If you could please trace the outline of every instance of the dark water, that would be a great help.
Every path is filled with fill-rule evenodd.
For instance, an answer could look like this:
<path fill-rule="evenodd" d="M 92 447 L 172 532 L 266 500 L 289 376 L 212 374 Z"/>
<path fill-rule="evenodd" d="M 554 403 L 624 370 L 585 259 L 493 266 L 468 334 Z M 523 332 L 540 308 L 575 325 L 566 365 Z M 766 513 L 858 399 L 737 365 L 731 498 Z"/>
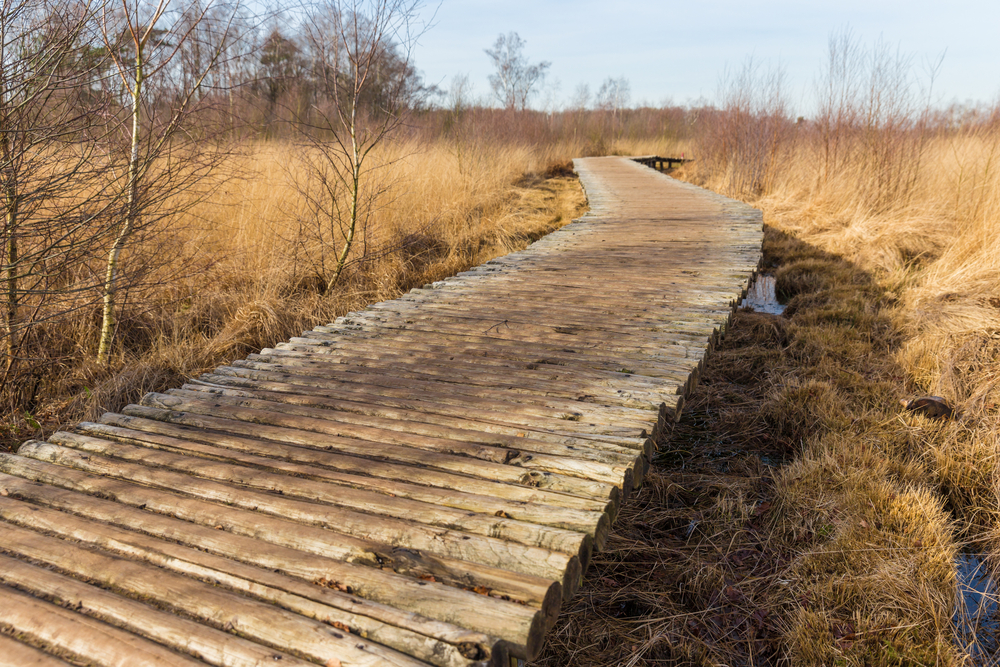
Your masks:
<path fill-rule="evenodd" d="M 777 281 L 773 275 L 761 274 L 756 279 L 749 289 L 746 297 L 740 307 L 749 308 L 756 312 L 778 315 L 783 313 L 785 307 L 777 302 L 775 289 Z"/>
<path fill-rule="evenodd" d="M 1000 584 L 989 571 L 981 554 L 961 553 L 956 560 L 958 580 L 958 603 L 953 620 L 958 643 L 969 653 L 974 665 L 981 667 L 992 667 L 1000 664 Z"/>

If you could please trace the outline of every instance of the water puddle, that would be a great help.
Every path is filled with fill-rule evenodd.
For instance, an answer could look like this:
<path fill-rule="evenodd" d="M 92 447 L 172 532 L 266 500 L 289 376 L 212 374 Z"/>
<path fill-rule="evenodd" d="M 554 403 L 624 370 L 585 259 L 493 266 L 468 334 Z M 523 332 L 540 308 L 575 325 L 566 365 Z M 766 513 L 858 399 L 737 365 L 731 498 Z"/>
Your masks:
<path fill-rule="evenodd" d="M 958 598 L 956 611 L 953 620 L 957 641 L 972 659 L 972 664 L 978 667 L 991 667 L 1000 665 L 1000 603 L 1000 584 L 989 571 L 981 554 L 961 553 L 956 560 L 958 583 Z"/>
<path fill-rule="evenodd" d="M 785 306 L 778 303 L 776 296 L 776 279 L 773 275 L 761 274 L 755 280 L 748 290 L 747 297 L 741 302 L 741 308 L 749 308 L 756 312 L 779 315 L 784 312 Z"/>

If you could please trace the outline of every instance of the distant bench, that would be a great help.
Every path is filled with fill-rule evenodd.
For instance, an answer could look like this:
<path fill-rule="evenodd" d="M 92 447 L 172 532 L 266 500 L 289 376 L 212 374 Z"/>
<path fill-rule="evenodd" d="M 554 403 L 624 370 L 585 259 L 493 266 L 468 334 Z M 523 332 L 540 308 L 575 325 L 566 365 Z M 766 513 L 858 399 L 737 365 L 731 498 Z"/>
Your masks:
<path fill-rule="evenodd" d="M 686 162 L 694 161 L 692 158 L 679 157 L 667 157 L 655 156 L 643 156 L 631 158 L 635 161 L 657 170 L 672 169 Z"/>

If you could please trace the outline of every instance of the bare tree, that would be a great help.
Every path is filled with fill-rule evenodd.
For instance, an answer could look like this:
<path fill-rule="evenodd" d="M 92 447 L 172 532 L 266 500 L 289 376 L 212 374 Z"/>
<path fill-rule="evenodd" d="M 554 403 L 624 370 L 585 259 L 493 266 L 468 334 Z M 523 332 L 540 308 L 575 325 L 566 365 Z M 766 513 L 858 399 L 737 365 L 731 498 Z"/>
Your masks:
<path fill-rule="evenodd" d="M 597 106 L 602 109 L 617 112 L 628 106 L 630 99 L 630 83 L 627 77 L 621 76 L 619 77 L 608 77 L 602 84 L 597 94 Z"/>
<path fill-rule="evenodd" d="M 13 399 L 18 404 L 31 403 L 33 391 L 21 378 L 22 371 L 38 376 L 34 367 L 45 356 L 26 353 L 30 335 L 37 326 L 66 316 L 84 302 L 94 283 L 75 279 L 76 269 L 89 256 L 102 234 L 99 175 L 94 158 L 95 118 L 100 118 L 99 96 L 94 95 L 94 84 L 100 81 L 103 64 L 91 47 L 92 9 L 87 3 L 50 6 L 39 0 L 3 0 L 0 4 L 0 214 L 2 218 L 2 270 L 4 284 L 0 334 L 5 361 L 0 371 L 0 391 L 16 385 L 22 395 Z"/>
<path fill-rule="evenodd" d="M 574 111 L 581 111 L 585 110 L 589 107 L 591 100 L 591 94 L 589 85 L 585 83 L 578 84 L 568 105 L 568 108 Z"/>
<path fill-rule="evenodd" d="M 403 123 L 408 111 L 418 104 L 423 93 L 411 61 L 411 49 L 427 25 L 418 21 L 419 0 L 329 0 L 314 7 L 308 18 L 304 36 L 312 62 L 315 85 L 324 95 L 315 103 L 311 122 L 299 126 L 303 146 L 298 153 L 303 174 L 295 183 L 307 207 L 299 222 L 298 243 L 311 246 L 305 249 L 321 291 L 332 291 L 351 260 L 369 258 L 379 244 L 371 236 L 370 224 L 389 187 L 378 175 L 385 163 L 375 164 L 373 151 Z"/>
<path fill-rule="evenodd" d="M 449 88 L 448 95 L 448 105 L 454 114 L 460 114 L 474 104 L 473 100 L 474 86 L 471 82 L 468 74 L 456 74 L 452 78 Z"/>
<path fill-rule="evenodd" d="M 597 105 L 600 109 L 611 112 L 612 134 L 618 134 L 620 125 L 620 117 L 622 110 L 628 106 L 630 101 L 630 82 L 626 76 L 608 77 L 602 84 L 597 94 Z"/>
<path fill-rule="evenodd" d="M 880 212 L 905 204 L 913 192 L 929 133 L 932 87 L 940 62 L 928 64 L 923 101 L 916 94 L 916 86 L 922 82 L 913 77 L 911 57 L 879 39 L 871 47 L 865 48 L 848 29 L 831 36 L 827 64 L 817 87 L 819 102 L 817 128 L 820 134 L 821 168 L 819 175 L 821 182 L 835 178 L 856 180 L 856 189 L 871 212 Z"/>
<path fill-rule="evenodd" d="M 200 0 L 191 1 L 175 15 L 168 15 L 169 0 L 161 0 L 155 5 L 147 5 L 138 0 L 121 0 L 119 8 L 105 7 L 102 16 L 102 35 L 128 106 L 119 123 L 126 138 L 127 155 L 118 175 L 120 207 L 111 245 L 108 251 L 103 287 L 103 305 L 98 362 L 107 363 L 115 330 L 121 254 L 139 232 L 165 216 L 159 207 L 177 190 L 195 183 L 205 175 L 206 163 L 199 164 L 190 153 L 183 167 L 178 166 L 178 161 L 167 159 L 171 153 L 181 150 L 175 139 L 188 121 L 207 76 L 223 57 L 236 9 L 227 12 L 229 20 L 210 23 L 208 17 L 215 3 L 200 4 Z M 180 83 L 170 90 L 171 66 L 182 49 L 200 38 L 205 47 L 199 54 L 200 71 L 186 72 Z M 154 101 L 149 89 L 171 92 Z"/>
<path fill-rule="evenodd" d="M 524 110 L 537 87 L 542 82 L 551 63 L 544 61 L 534 64 L 529 63 L 523 51 L 526 42 L 515 32 L 499 35 L 492 49 L 485 49 L 495 68 L 495 73 L 489 77 L 490 84 L 498 101 L 507 109 Z"/>
<path fill-rule="evenodd" d="M 788 149 L 790 132 L 789 105 L 785 93 L 785 74 L 781 68 L 765 68 L 749 57 L 737 71 L 726 71 L 720 82 L 721 108 L 707 118 L 707 128 L 703 140 L 703 159 L 699 161 L 703 168 L 725 175 L 725 191 L 739 196 L 753 196 L 767 193 L 774 184 L 781 161 L 782 151 Z"/>
<path fill-rule="evenodd" d="M 818 104 L 817 124 L 821 139 L 822 163 L 821 178 L 828 180 L 832 174 L 840 172 L 848 155 L 848 142 L 852 133 L 856 130 L 861 113 L 860 108 L 864 68 L 862 48 L 848 28 L 831 35 L 828 47 L 828 57 L 823 74 L 817 84 Z"/>

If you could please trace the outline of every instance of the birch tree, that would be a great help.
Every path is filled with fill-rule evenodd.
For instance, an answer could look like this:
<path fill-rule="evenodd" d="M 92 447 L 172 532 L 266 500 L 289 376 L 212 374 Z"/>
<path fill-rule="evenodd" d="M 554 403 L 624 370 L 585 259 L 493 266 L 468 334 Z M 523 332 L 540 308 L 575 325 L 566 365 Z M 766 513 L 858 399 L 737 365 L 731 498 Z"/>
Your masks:
<path fill-rule="evenodd" d="M 630 82 L 626 76 L 608 77 L 602 84 L 597 94 L 597 107 L 607 112 L 611 112 L 611 129 L 616 138 L 620 138 L 620 125 L 621 115 L 630 102 Z"/>
<path fill-rule="evenodd" d="M 138 231 L 164 217 L 159 207 L 178 189 L 191 184 L 206 174 L 195 165 L 175 166 L 172 173 L 170 162 L 164 163 L 165 154 L 176 149 L 179 132 L 189 122 L 208 75 L 220 63 L 230 41 L 230 31 L 238 6 L 228 8 L 221 20 L 210 22 L 208 16 L 220 3 L 192 1 L 168 14 L 171 0 L 159 0 L 155 5 L 136 0 L 121 0 L 117 6 L 105 6 L 102 17 L 102 34 L 128 107 L 121 120 L 121 128 L 127 139 L 127 158 L 118 176 L 120 205 L 104 272 L 102 320 L 98 352 L 98 363 L 107 364 L 115 331 L 122 254 Z M 166 89 L 173 73 L 171 69 L 177 55 L 196 40 L 201 40 L 197 60 L 200 70 L 194 71 L 189 60 L 179 87 L 157 100 L 151 99 L 150 88 Z M 175 177 L 186 172 L 179 182 Z"/>
<path fill-rule="evenodd" d="M 492 62 L 496 72 L 489 77 L 490 84 L 498 101 L 508 110 L 524 110 L 537 87 L 542 82 L 551 63 L 546 61 L 533 64 L 529 62 L 523 51 L 526 42 L 515 32 L 499 35 L 492 49 L 486 49 L 485 52 Z"/>
<path fill-rule="evenodd" d="M 313 105 L 311 121 L 299 125 L 303 149 L 299 151 L 301 176 L 295 184 L 307 207 L 299 222 L 299 242 L 315 246 L 306 250 L 322 292 L 332 290 L 353 258 L 370 257 L 374 246 L 368 228 L 388 189 L 373 162 L 373 151 L 403 123 L 407 113 L 420 98 L 421 88 L 411 60 L 411 49 L 427 25 L 419 21 L 417 0 L 330 0 L 312 7 L 304 32 L 316 89 L 322 94 Z"/>

